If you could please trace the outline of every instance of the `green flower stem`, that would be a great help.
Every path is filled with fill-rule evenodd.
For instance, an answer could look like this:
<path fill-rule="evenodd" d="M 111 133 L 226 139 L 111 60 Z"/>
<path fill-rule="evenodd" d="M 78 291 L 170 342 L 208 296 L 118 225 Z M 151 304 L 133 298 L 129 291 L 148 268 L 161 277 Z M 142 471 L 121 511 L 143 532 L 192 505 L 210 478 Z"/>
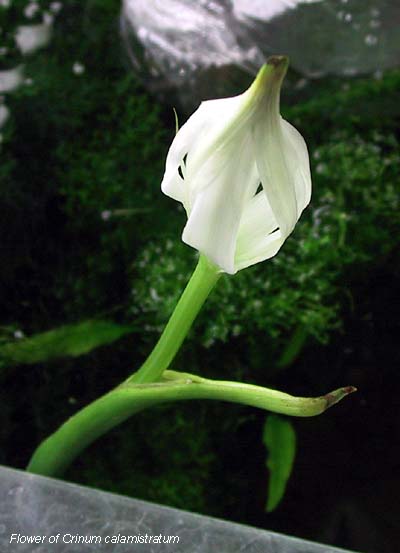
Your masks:
<path fill-rule="evenodd" d="M 145 383 L 157 381 L 164 371 L 168 367 L 175 356 L 202 306 L 221 275 L 220 269 L 211 263 L 205 256 L 201 255 L 197 266 L 159 340 L 152 352 L 139 370 L 127 379 L 127 383 Z"/>
<path fill-rule="evenodd" d="M 243 404 L 287 415 L 303 417 L 318 415 L 354 391 L 353 387 L 341 388 L 318 398 L 306 398 L 296 397 L 277 391 L 253 385 L 226 381 L 214 381 L 190 374 L 171 371 L 165 371 L 161 382 L 138 384 L 126 382 L 80 411 L 63 424 L 58 430 L 38 447 L 31 460 L 27 470 L 34 473 L 50 476 L 60 475 L 83 449 L 99 437 L 138 411 L 157 404 L 188 399 L 203 399 L 220 400 Z"/>

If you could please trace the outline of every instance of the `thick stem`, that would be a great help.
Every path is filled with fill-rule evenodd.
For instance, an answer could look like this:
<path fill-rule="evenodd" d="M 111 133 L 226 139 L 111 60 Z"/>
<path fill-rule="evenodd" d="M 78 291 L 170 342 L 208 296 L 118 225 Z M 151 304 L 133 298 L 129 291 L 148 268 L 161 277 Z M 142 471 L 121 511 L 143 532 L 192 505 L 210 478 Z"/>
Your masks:
<path fill-rule="evenodd" d="M 141 401 L 140 393 L 128 398 L 114 390 L 84 408 L 71 418 L 37 448 L 31 460 L 27 470 L 47 475 L 60 474 L 86 446 L 137 411 L 142 409 L 150 404 L 147 396 Z M 221 274 L 218 268 L 201 255 L 197 266 L 159 340 L 151 353 L 140 369 L 126 380 L 121 386 L 133 384 L 144 384 L 157 381 L 170 364 L 180 347 L 194 320 Z"/>
<path fill-rule="evenodd" d="M 126 401 L 124 396 L 113 390 L 85 407 L 69 419 L 56 431 L 39 445 L 35 451 L 28 465 L 26 471 L 47 476 L 61 476 L 71 463 L 84 449 L 98 438 L 125 420 L 131 415 L 142 408 L 141 404 L 133 405 L 132 399 Z"/>
<path fill-rule="evenodd" d="M 81 451 L 100 436 L 138 411 L 160 403 L 191 399 L 206 399 L 226 401 L 243 404 L 287 415 L 304 417 L 318 415 L 356 389 L 352 387 L 346 387 L 317 398 L 299 398 L 274 390 L 237 382 L 208 380 L 191 374 L 165 371 L 162 382 L 146 384 L 133 384 L 125 383 L 83 409 L 67 421 L 51 436 L 40 445 L 34 454 L 27 469 L 31 472 L 49 476 L 56 476 L 61 474 Z"/>
<path fill-rule="evenodd" d="M 218 280 L 221 274 L 220 270 L 205 257 L 201 255 L 197 266 L 161 336 L 155 347 L 147 359 L 138 371 L 128 378 L 126 382 L 133 383 L 145 383 L 157 381 L 168 367 L 175 356 L 201 308 L 213 288 Z"/>

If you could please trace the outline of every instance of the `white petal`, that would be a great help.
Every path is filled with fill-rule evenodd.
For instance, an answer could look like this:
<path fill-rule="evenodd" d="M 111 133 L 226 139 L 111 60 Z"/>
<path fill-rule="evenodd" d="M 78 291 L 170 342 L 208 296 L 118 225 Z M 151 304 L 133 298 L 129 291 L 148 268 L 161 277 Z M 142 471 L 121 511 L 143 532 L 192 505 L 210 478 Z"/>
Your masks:
<path fill-rule="evenodd" d="M 288 236 L 293 229 L 297 220 L 297 206 L 294 181 L 287 158 L 286 145 L 278 113 L 270 113 L 266 112 L 256 124 L 254 131 L 255 155 L 258 168 L 264 189 L 283 236 Z"/>
<path fill-rule="evenodd" d="M 277 228 L 278 226 L 277 222 L 267 198 L 265 192 L 262 190 L 251 198 L 247 203 L 244 209 L 241 219 L 237 243 L 238 245 L 238 250 L 246 245 L 253 235 L 263 236 L 269 234 Z"/>
<path fill-rule="evenodd" d="M 298 209 L 297 214 L 298 219 L 305 207 L 309 204 L 311 197 L 311 192 L 312 186 L 308 150 L 305 142 L 301 134 L 290 123 L 281 118 L 284 139 L 287 151 L 287 159 L 290 171 L 293 176 Z"/>
<path fill-rule="evenodd" d="M 236 271 L 269 258 L 276 254 L 284 242 L 284 238 L 280 230 L 276 230 L 278 225 L 268 201 L 265 192 L 261 191 L 249 201 L 243 213 L 238 234 L 237 245 L 235 256 L 235 267 Z"/>
<path fill-rule="evenodd" d="M 235 263 L 235 269 L 238 271 L 252 265 L 270 258 L 277 254 L 284 243 L 286 238 L 282 234 L 279 229 L 266 236 L 260 237 L 258 241 L 254 240 L 254 241 L 247 251 L 245 251 L 243 256 L 237 256 Z"/>
<path fill-rule="evenodd" d="M 185 200 L 186 196 L 183 181 L 179 174 L 178 169 L 189 149 L 198 138 L 202 135 L 202 131 L 207 121 L 204 112 L 204 104 L 202 104 L 180 129 L 174 139 L 167 154 L 165 171 L 161 185 L 163 193 L 178 201 L 182 202 L 185 206 Z"/>
<path fill-rule="evenodd" d="M 278 119 L 270 114 L 266 116 L 256 125 L 254 133 L 256 147 L 255 151 L 257 163 L 264 189 L 283 235 L 287 237 L 293 229 L 302 211 L 310 201 L 311 193 L 311 179 L 308 152 L 303 138 L 295 128 L 278 115 Z"/>
<path fill-rule="evenodd" d="M 205 120 L 200 139 L 193 142 L 190 147 L 186 161 L 186 172 L 189 178 L 188 185 L 190 198 L 193 199 L 200 190 L 209 185 L 214 178 L 214 161 L 221 168 L 221 159 L 226 156 L 222 163 L 230 164 L 231 160 L 227 156 L 236 154 L 234 149 L 237 142 L 243 134 L 242 130 L 245 125 L 240 123 L 243 118 L 247 122 L 246 113 L 242 119 L 240 113 L 243 100 L 243 95 L 235 97 L 208 101 L 202 103 Z"/>
<path fill-rule="evenodd" d="M 183 241 L 202 252 L 226 272 L 232 274 L 236 272 L 234 262 L 236 243 L 242 212 L 250 194 L 254 194 L 259 181 L 252 150 L 252 139 L 250 133 L 239 132 L 234 140 L 230 135 L 229 140 L 204 159 L 203 163 L 194 174 L 187 175 L 190 189 L 194 191 L 191 201 L 192 206 L 188 221 L 182 236 Z"/>
<path fill-rule="evenodd" d="M 192 170 L 202 164 L 213 144 L 218 140 L 228 121 L 234 116 L 240 104 L 240 96 L 232 98 L 213 100 L 202 102 L 199 107 L 179 130 L 174 139 L 168 152 L 165 171 L 161 185 L 163 193 L 182 203 L 189 214 L 191 207 L 189 199 L 194 193 L 189 182 L 184 182 L 177 169 L 182 165 L 183 159 L 187 154 L 186 165 L 183 171 L 185 177 L 189 171 L 188 167 L 192 166 Z"/>

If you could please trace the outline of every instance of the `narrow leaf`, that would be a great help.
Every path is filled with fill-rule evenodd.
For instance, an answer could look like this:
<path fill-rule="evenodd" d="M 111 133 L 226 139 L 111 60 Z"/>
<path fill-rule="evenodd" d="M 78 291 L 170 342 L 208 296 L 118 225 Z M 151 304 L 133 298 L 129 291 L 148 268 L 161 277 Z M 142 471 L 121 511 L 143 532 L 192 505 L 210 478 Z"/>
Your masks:
<path fill-rule="evenodd" d="M 301 352 L 307 340 L 308 336 L 308 328 L 304 325 L 299 325 L 294 332 L 283 351 L 282 355 L 278 360 L 276 364 L 277 368 L 287 368 L 294 362 Z"/>
<path fill-rule="evenodd" d="M 274 510 L 280 502 L 284 495 L 287 482 L 291 474 L 295 457 L 296 447 L 296 434 L 291 422 L 277 415 L 272 414 L 267 417 L 264 428 L 263 437 L 263 442 L 268 451 L 267 466 L 269 470 L 269 481 L 266 511 L 270 512 Z"/>
<path fill-rule="evenodd" d="M 90 320 L 71 325 L 67 325 L 14 342 L 5 343 L 0 346 L 0 367 L 10 366 L 18 364 L 31 364 L 46 361 L 51 359 L 69 356 L 75 357 L 85 354 L 98 347 L 114 342 L 124 335 L 133 331 L 132 327 L 119 325 L 109 321 L 99 320 Z"/>

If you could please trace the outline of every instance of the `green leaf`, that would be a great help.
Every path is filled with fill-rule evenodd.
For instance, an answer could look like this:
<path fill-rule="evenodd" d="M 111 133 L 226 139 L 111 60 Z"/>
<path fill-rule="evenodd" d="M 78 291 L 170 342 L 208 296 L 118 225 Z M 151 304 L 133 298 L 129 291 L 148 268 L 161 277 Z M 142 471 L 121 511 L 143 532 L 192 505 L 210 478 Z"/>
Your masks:
<path fill-rule="evenodd" d="M 109 321 L 99 320 L 88 320 L 72 325 L 67 325 L 17 341 L 6 343 L 0 346 L 0 367 L 22 364 L 33 364 L 57 358 L 70 356 L 75 357 L 85 354 L 100 346 L 108 344 L 133 331 L 133 327 L 119 325 Z"/>
<path fill-rule="evenodd" d="M 267 466 L 270 473 L 266 511 L 270 512 L 275 509 L 283 497 L 286 487 L 286 485 L 292 471 L 296 449 L 296 434 L 291 422 L 277 415 L 273 414 L 267 417 L 264 427 L 263 438 L 263 442 L 268 451 Z"/>
<path fill-rule="evenodd" d="M 276 367 L 280 369 L 289 367 L 297 358 L 300 354 L 307 340 L 308 336 L 308 330 L 306 326 L 302 325 L 298 325 L 291 337 L 287 343 L 281 355 L 276 364 Z"/>

